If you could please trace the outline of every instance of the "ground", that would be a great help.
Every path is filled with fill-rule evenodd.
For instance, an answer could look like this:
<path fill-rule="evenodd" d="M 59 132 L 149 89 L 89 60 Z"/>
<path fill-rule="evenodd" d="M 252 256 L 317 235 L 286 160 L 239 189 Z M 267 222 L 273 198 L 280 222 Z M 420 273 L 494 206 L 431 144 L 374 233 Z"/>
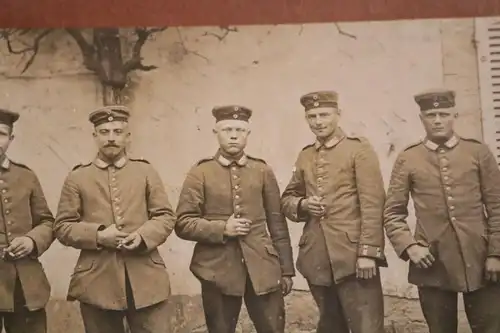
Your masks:
<path fill-rule="evenodd" d="M 424 333 L 428 332 L 417 301 L 403 298 L 385 297 L 386 315 L 386 333 Z M 199 296 L 181 296 L 177 295 L 172 297 L 170 314 L 167 319 L 171 324 L 171 333 L 207 333 L 204 323 L 203 313 Z M 298 333 L 315 332 L 315 326 L 317 318 L 317 311 L 309 292 L 295 291 L 286 298 L 287 313 L 287 327 L 286 332 Z M 78 309 L 78 303 L 72 303 L 54 300 L 48 305 L 49 321 L 49 333 L 84 333 Z M 246 311 L 243 306 L 237 333 L 251 333 L 255 332 L 248 318 Z M 460 326 L 459 333 L 469 333 L 466 320 L 462 310 L 460 310 Z"/>

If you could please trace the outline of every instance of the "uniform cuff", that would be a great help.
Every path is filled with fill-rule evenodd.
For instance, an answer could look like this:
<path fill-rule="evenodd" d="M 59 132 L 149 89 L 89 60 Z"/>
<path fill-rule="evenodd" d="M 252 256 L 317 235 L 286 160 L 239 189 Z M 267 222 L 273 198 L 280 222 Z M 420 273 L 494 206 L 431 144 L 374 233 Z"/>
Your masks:
<path fill-rule="evenodd" d="M 366 257 L 376 259 L 381 259 L 385 258 L 383 252 L 381 248 L 382 247 L 363 244 L 359 246 L 358 252 L 358 256 L 361 257 Z"/>
<path fill-rule="evenodd" d="M 497 235 L 493 236 L 489 236 L 488 239 L 488 256 L 491 257 L 500 257 L 500 237 Z"/>

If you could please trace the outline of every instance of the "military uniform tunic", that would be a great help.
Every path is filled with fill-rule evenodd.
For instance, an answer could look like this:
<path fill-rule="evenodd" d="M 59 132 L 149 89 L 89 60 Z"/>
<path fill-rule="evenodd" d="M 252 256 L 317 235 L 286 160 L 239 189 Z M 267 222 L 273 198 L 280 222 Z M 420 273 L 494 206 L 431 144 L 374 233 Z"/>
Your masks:
<path fill-rule="evenodd" d="M 368 141 L 363 138 L 347 136 L 339 127 L 331 139 L 323 145 L 317 142 L 304 148 L 300 153 L 295 164 L 292 177 L 282 196 L 283 209 L 287 217 L 293 222 L 306 222 L 299 243 L 299 254 L 296 267 L 311 284 L 321 286 L 330 286 L 356 273 L 356 264 L 358 257 L 367 257 L 375 259 L 382 267 L 387 265 L 384 253 L 384 238 L 382 218 L 385 192 L 377 156 Z M 325 214 L 320 218 L 313 217 L 300 211 L 300 203 L 304 198 L 317 195 L 322 198 L 325 206 Z"/>
<path fill-rule="evenodd" d="M 60 243 L 82 250 L 71 278 L 68 295 L 69 300 L 77 300 L 103 309 L 116 310 L 128 309 L 125 282 L 125 269 L 127 272 L 135 305 L 137 309 L 158 303 L 168 298 L 170 294 L 169 276 L 157 247 L 166 241 L 174 228 L 175 216 L 171 207 L 162 181 L 156 171 L 147 161 L 123 158 L 112 164 L 108 164 L 98 158 L 92 163 L 75 168 L 66 178 L 61 194 L 55 225 L 55 231 Z M 140 251 L 122 251 L 98 247 L 97 241 L 97 231 L 113 224 L 126 233 L 138 232 L 143 240 L 144 248 Z"/>
<path fill-rule="evenodd" d="M 38 257 L 42 255 L 50 246 L 54 240 L 52 228 L 54 218 L 48 206 L 38 178 L 33 171 L 24 165 L 9 160 L 5 158 L 0 165 L 0 248 L 6 248 L 14 238 L 24 236 L 31 238 L 35 244 L 33 252 L 29 256 L 12 261 L 6 261 L 0 258 L 0 312 L 14 312 L 14 295 L 16 278 L 19 278 L 27 308 L 32 311 L 44 308 L 49 299 L 51 288 Z"/>
<path fill-rule="evenodd" d="M 393 169 L 385 209 L 385 226 L 388 237 L 400 257 L 408 261 L 406 250 L 410 245 L 418 243 L 430 247 L 430 251 L 436 257 L 436 261 L 429 269 L 420 269 L 410 262 L 409 282 L 418 286 L 437 287 L 441 289 L 459 292 L 470 292 L 478 289 L 485 285 L 484 273 L 486 256 L 500 256 L 500 171 L 493 155 L 486 145 L 476 140 L 454 136 L 447 142 L 440 146 L 429 140 L 411 145 L 398 155 Z M 408 214 L 407 206 L 411 194 L 415 206 L 416 226 L 413 236 L 406 221 Z"/>
<path fill-rule="evenodd" d="M 244 296 L 248 274 L 256 294 L 260 296 L 280 289 L 281 276 L 294 276 L 294 270 L 289 233 L 285 219 L 280 210 L 280 192 L 274 174 L 269 166 L 262 160 L 246 155 L 232 163 L 218 152 L 215 157 L 202 160 L 189 171 L 181 191 L 177 210 L 178 220 L 175 230 L 180 238 L 196 242 L 190 268 L 194 275 L 201 280 L 214 282 L 224 295 Z M 247 235 L 234 238 L 224 238 L 225 223 L 232 214 L 237 218 L 246 218 L 252 221 L 251 230 Z"/>

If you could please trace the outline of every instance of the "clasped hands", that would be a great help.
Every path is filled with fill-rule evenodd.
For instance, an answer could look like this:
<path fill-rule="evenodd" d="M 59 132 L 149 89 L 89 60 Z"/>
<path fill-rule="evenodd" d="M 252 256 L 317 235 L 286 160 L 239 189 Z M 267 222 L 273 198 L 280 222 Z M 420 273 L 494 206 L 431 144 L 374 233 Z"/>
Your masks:
<path fill-rule="evenodd" d="M 23 258 L 27 256 L 32 253 L 35 247 L 34 241 L 30 237 L 24 236 L 20 236 L 22 237 L 17 237 L 12 240 L 9 246 L 3 249 L 3 258 L 6 260 L 15 260 Z"/>
<path fill-rule="evenodd" d="M 322 198 L 317 196 L 312 196 L 302 200 L 300 204 L 300 209 L 303 211 L 307 212 L 311 215 L 316 217 L 320 217 L 324 215 L 325 213 L 325 206 L 322 202 Z"/>
<path fill-rule="evenodd" d="M 117 249 L 134 250 L 140 246 L 143 240 L 141 236 L 136 232 L 126 233 L 117 229 L 115 224 L 112 224 L 105 229 L 97 232 L 97 241 L 98 245 L 108 248 Z"/>

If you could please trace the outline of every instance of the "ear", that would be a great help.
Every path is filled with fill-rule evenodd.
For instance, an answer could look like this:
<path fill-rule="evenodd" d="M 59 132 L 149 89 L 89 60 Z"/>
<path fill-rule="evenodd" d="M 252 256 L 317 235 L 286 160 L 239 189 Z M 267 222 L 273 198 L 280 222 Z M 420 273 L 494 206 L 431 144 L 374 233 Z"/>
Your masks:
<path fill-rule="evenodd" d="M 336 112 L 339 117 L 342 113 L 342 109 L 339 108 L 338 107 Z"/>
<path fill-rule="evenodd" d="M 15 136 L 16 135 L 12 134 L 11 133 L 9 141 L 10 140 L 12 142 L 14 140 Z"/>
<path fill-rule="evenodd" d="M 458 118 L 459 117 L 459 113 L 457 112 L 455 112 L 453 116 L 454 118 Z"/>
<path fill-rule="evenodd" d="M 95 139 L 97 136 L 97 134 L 95 130 L 92 132 L 92 135 Z"/>

